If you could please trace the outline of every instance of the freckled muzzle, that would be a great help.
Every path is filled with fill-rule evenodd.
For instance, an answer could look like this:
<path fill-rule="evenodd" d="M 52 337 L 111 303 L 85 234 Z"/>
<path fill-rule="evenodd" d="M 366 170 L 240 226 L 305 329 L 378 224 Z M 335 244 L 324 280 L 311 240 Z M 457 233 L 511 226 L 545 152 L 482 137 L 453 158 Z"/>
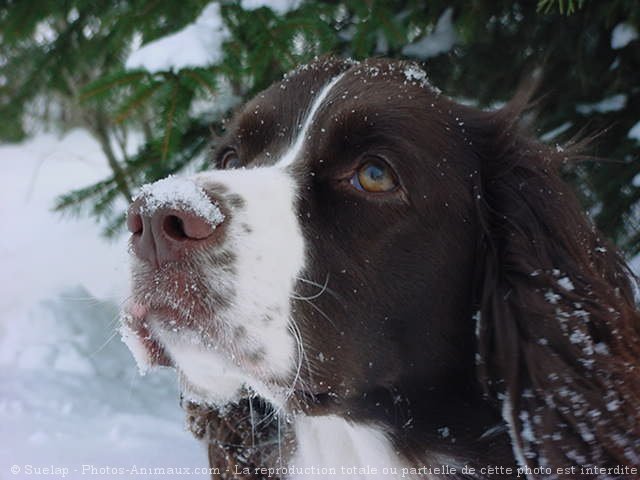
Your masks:
<path fill-rule="evenodd" d="M 132 296 L 121 317 L 122 335 L 143 370 L 154 365 L 171 365 L 178 371 L 182 390 L 187 397 L 222 405 L 234 400 L 244 384 L 275 403 L 282 402 L 299 363 L 294 338 L 290 332 L 291 296 L 297 276 L 304 266 L 305 250 L 296 207 L 297 182 L 287 170 L 274 166 L 256 168 L 207 171 L 185 178 L 172 177 L 144 186 L 130 207 L 127 223 L 131 234 L 132 268 Z"/>
<path fill-rule="evenodd" d="M 225 228 L 229 221 L 229 212 L 224 206 L 222 199 L 207 193 L 190 180 L 169 178 L 155 183 L 144 186 L 129 208 L 127 220 L 127 225 L 131 234 L 131 246 L 134 254 L 140 259 L 157 267 L 180 260 L 193 251 L 211 246 L 222 242 Z"/>

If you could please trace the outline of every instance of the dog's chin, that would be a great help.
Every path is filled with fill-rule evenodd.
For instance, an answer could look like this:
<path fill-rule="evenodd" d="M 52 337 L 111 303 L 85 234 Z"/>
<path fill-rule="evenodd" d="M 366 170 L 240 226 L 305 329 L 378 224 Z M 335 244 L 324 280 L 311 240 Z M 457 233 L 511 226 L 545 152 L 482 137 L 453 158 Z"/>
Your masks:
<path fill-rule="evenodd" d="M 275 404 L 282 404 L 286 394 L 284 384 L 248 362 L 245 356 L 222 346 L 217 347 L 205 346 L 189 335 L 180 334 L 170 331 L 160 331 L 159 336 L 179 375 L 181 388 L 184 396 L 193 402 L 210 404 L 221 406 L 233 403 L 246 396 L 251 392 Z"/>
<path fill-rule="evenodd" d="M 252 360 L 250 356 L 222 337 L 217 338 L 185 325 L 178 312 L 174 312 L 169 308 L 151 308 L 139 303 L 132 302 L 122 312 L 120 329 L 123 340 L 132 353 L 142 374 L 155 367 L 172 367 L 177 371 L 182 395 L 186 399 L 195 403 L 213 405 L 220 407 L 237 402 L 248 395 L 257 395 L 275 405 L 283 405 L 288 395 L 288 381 L 272 374 L 259 363 Z"/>

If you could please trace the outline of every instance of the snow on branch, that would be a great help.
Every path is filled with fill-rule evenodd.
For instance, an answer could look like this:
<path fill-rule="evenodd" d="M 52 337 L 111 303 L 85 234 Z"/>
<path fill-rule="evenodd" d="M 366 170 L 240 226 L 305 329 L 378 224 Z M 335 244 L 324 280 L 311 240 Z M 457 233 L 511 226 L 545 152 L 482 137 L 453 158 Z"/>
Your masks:
<path fill-rule="evenodd" d="M 163 71 L 176 71 L 186 68 L 204 67 L 219 62 L 222 57 L 222 45 L 231 36 L 220 14 L 220 6 L 216 3 L 209 3 L 196 20 L 179 31 L 148 43 L 132 52 L 128 58 L 125 65 L 127 69 L 144 69 L 152 73 Z"/>

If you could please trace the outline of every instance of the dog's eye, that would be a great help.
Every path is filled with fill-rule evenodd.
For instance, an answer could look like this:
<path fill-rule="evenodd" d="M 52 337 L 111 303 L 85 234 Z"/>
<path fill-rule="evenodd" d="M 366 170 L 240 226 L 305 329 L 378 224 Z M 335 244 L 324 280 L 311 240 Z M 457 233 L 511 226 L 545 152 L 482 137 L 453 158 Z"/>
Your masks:
<path fill-rule="evenodd" d="M 223 154 L 219 162 L 219 167 L 223 169 L 232 169 L 241 167 L 241 162 L 237 153 L 235 149 L 227 149 Z"/>
<path fill-rule="evenodd" d="M 392 169 L 386 162 L 379 158 L 371 156 L 361 165 L 350 180 L 351 185 L 357 189 L 363 191 L 374 193 L 388 192 L 394 190 L 398 185 L 397 177 Z"/>

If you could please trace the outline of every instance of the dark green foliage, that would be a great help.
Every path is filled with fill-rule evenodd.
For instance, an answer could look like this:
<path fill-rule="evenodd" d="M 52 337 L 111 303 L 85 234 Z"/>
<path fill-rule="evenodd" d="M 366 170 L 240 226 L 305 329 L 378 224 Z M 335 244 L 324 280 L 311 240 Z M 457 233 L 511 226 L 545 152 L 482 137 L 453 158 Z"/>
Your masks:
<path fill-rule="evenodd" d="M 576 9 L 580 9 L 584 4 L 584 0 L 539 0 L 538 5 L 538 10 L 545 13 L 549 13 L 556 9 L 562 14 L 564 13 L 569 14 L 574 13 Z"/>
<path fill-rule="evenodd" d="M 0 9 L 0 118 L 0 139 L 17 140 L 27 134 L 36 101 L 58 107 L 40 112 L 41 116 L 67 126 L 84 125 L 101 143 L 114 173 L 111 178 L 59 198 L 57 210 L 84 211 L 104 219 L 107 233 L 118 232 L 125 202 L 115 202 L 135 192 L 135 186 L 177 172 L 196 161 L 196 168 L 206 168 L 205 152 L 210 142 L 210 130 L 220 130 L 232 107 L 250 97 L 299 64 L 326 53 L 360 59 L 371 56 L 403 57 L 402 48 L 432 33 L 445 10 L 451 7 L 457 40 L 452 50 L 428 58 L 425 65 L 433 83 L 449 95 L 488 109 L 509 100 L 519 83 L 541 69 L 541 100 L 536 107 L 536 132 L 548 141 L 561 144 L 577 136 L 602 132 L 592 143 L 587 154 L 612 160 L 605 162 L 587 161 L 568 172 L 598 226 L 630 253 L 640 252 L 640 176 L 639 141 L 628 137 L 628 132 L 640 119 L 640 39 L 614 50 L 611 46 L 612 30 L 623 21 L 640 31 L 640 3 L 636 0 L 443 1 L 391 0 L 356 0 L 348 2 L 303 2 L 295 9 L 281 15 L 266 7 L 247 12 L 236 2 L 221 2 L 221 13 L 229 32 L 219 64 L 164 72 L 129 71 L 123 67 L 134 39 L 146 43 L 176 31 L 198 18 L 208 0 L 98 1 L 69 0 L 62 2 L 6 2 Z M 134 156 L 112 149 L 113 140 L 122 139 L 129 130 L 142 133 L 145 142 Z M 624 96 L 620 109 L 602 112 L 588 107 L 614 95 Z M 564 131 L 551 139 L 548 132 L 562 126 Z"/>

